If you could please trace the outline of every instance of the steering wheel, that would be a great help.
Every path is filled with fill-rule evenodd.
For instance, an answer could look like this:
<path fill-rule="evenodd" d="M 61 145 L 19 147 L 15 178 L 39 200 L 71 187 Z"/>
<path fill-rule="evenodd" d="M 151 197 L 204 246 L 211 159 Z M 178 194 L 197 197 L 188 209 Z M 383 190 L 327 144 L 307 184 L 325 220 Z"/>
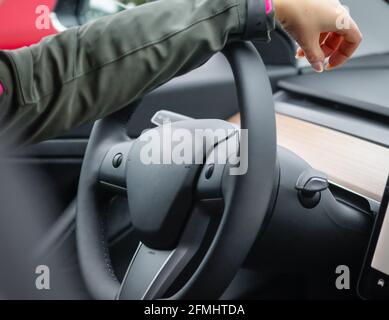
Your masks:
<path fill-rule="evenodd" d="M 96 122 L 92 131 L 82 167 L 78 190 L 76 231 L 78 255 L 83 278 L 92 296 L 97 299 L 219 299 L 243 263 L 253 244 L 263 227 L 265 218 L 271 206 L 273 192 L 276 181 L 276 135 L 275 114 L 271 88 L 265 67 L 257 51 L 251 43 L 237 42 L 228 45 L 223 52 L 232 68 L 235 80 L 241 117 L 241 129 L 247 129 L 248 139 L 243 143 L 243 134 L 229 123 L 221 120 L 186 120 L 169 124 L 173 133 L 183 129 L 193 134 L 199 129 L 223 130 L 228 133 L 217 138 L 205 135 L 206 147 L 188 147 L 192 152 L 191 160 L 202 158 L 203 163 L 161 164 L 145 164 L 140 155 L 150 140 L 145 135 L 161 134 L 168 124 L 146 131 L 137 139 L 130 139 L 127 133 L 127 124 L 135 107 L 131 106 Z M 112 192 L 127 195 L 129 209 L 133 226 L 140 243 L 127 270 L 124 280 L 120 283 L 113 272 L 106 239 L 104 217 Z M 241 138 L 238 147 L 228 153 L 228 159 L 234 156 L 242 161 L 244 154 L 248 165 L 247 172 L 242 174 L 232 174 L 232 169 L 238 166 L 238 162 L 215 163 L 211 155 L 227 149 L 227 145 L 237 136 Z"/>

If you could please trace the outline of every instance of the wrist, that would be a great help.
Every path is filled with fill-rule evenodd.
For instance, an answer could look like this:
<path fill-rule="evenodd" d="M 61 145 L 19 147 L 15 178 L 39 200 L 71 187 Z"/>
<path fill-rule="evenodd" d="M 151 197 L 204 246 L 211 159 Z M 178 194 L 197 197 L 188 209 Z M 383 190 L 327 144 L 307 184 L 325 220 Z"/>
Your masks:
<path fill-rule="evenodd" d="M 287 0 L 273 0 L 275 11 L 275 17 L 278 21 L 282 22 L 281 21 L 285 20 L 285 10 Z M 291 0 L 294 1 L 296 0 Z"/>

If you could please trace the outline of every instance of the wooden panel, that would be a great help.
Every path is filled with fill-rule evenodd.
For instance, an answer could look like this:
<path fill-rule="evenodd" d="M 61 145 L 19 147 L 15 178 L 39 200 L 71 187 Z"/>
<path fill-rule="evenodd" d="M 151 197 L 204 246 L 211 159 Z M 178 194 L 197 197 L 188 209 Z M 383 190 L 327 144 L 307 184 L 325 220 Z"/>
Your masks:
<path fill-rule="evenodd" d="M 331 181 L 375 200 L 380 201 L 383 194 L 389 171 L 389 149 L 340 132 L 288 116 L 277 114 L 277 134 L 278 144 L 296 153 L 316 169 L 325 172 Z M 239 113 L 228 120 L 239 125 L 240 117 Z"/>

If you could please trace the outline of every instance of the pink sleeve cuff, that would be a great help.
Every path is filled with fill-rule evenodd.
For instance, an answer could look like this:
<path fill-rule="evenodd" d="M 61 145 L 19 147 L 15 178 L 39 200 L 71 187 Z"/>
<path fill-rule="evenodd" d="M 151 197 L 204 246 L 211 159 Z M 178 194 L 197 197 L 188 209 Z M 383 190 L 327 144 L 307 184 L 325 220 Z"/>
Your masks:
<path fill-rule="evenodd" d="M 272 0 L 264 0 L 265 2 L 266 11 L 266 15 L 270 14 L 273 10 L 273 5 Z"/>
<path fill-rule="evenodd" d="M 2 83 L 0 81 L 0 96 L 3 95 L 4 91 L 5 91 Z"/>

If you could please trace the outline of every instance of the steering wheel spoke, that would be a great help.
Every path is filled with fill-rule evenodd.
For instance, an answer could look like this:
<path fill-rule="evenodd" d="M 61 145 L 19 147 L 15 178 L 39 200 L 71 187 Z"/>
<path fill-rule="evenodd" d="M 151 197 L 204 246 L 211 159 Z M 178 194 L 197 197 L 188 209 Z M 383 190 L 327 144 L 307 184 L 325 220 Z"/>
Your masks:
<path fill-rule="evenodd" d="M 212 217 L 205 207 L 199 204 L 194 209 L 180 240 L 176 248 L 169 250 L 158 250 L 149 248 L 145 244 L 140 243 L 127 270 L 126 274 L 119 291 L 117 298 L 123 300 L 147 300 L 167 298 L 166 293 L 172 288 L 173 284 L 180 286 L 177 281 L 185 269 L 192 274 L 197 267 L 195 258 L 200 252 L 201 245 L 206 245 L 206 236 Z"/>

